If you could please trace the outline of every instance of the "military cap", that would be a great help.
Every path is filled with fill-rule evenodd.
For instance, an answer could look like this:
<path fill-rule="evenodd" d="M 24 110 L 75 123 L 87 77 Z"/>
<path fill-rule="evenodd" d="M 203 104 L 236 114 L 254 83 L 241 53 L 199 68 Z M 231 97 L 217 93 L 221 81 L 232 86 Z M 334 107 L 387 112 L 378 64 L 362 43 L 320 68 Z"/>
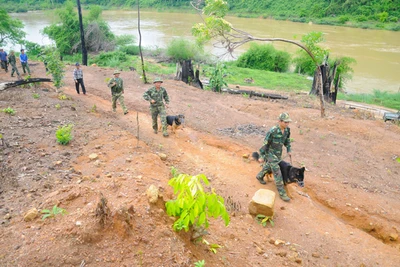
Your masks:
<path fill-rule="evenodd" d="M 77 63 L 76 61 L 75 66 L 79 66 L 80 65 L 78 61 Z"/>
<path fill-rule="evenodd" d="M 115 70 L 113 74 L 115 75 L 116 74 L 120 74 L 120 71 L 119 70 Z"/>
<path fill-rule="evenodd" d="M 282 121 L 287 122 L 291 122 L 292 120 L 290 118 L 288 113 L 281 113 L 279 116 L 279 120 Z"/>
<path fill-rule="evenodd" d="M 155 79 L 153 83 L 155 83 L 159 82 L 163 83 L 163 80 L 159 77 L 155 78 Z"/>

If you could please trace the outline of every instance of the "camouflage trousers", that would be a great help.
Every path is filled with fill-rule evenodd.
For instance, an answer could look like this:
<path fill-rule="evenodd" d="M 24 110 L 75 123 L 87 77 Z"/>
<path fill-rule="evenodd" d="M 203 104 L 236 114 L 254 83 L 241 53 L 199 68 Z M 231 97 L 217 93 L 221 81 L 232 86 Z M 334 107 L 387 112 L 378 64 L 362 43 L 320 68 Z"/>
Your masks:
<path fill-rule="evenodd" d="M 28 63 L 21 63 L 22 67 L 24 73 L 26 73 L 26 70 L 30 76 L 31 73 L 30 71 L 29 64 Z"/>
<path fill-rule="evenodd" d="M 112 96 L 112 108 L 115 113 L 116 110 L 117 100 L 119 100 L 119 102 L 122 108 L 124 113 L 127 113 L 128 110 L 127 109 L 124 102 L 124 96 L 122 92 L 120 93 L 113 93 Z"/>
<path fill-rule="evenodd" d="M 20 76 L 20 74 L 17 67 L 15 63 L 10 63 L 10 64 L 12 67 L 11 76 L 15 75 L 14 74 L 14 72 L 18 75 L 16 76 Z"/>
<path fill-rule="evenodd" d="M 263 165 L 262 169 L 257 175 L 257 179 L 264 179 L 264 176 L 268 173 L 273 173 L 275 184 L 277 188 L 278 192 L 280 196 L 286 196 L 286 192 L 284 188 L 284 184 L 282 174 L 279 166 L 279 162 L 281 161 L 276 155 L 270 154 L 267 157 L 266 161 Z"/>
<path fill-rule="evenodd" d="M 150 108 L 152 119 L 152 125 L 153 129 L 155 132 L 158 131 L 158 122 L 157 120 L 159 114 L 160 116 L 162 127 L 163 134 L 167 134 L 167 129 L 166 112 L 164 104 L 159 106 L 151 106 Z"/>

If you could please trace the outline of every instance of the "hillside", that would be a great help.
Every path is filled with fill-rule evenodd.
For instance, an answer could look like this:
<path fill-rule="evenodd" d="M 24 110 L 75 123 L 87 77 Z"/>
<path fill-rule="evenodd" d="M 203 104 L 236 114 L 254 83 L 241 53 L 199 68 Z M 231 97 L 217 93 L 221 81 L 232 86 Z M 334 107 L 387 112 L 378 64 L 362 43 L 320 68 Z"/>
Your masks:
<path fill-rule="evenodd" d="M 168 114 L 186 114 L 185 128 L 167 138 L 152 132 L 148 104 L 142 98 L 142 93 L 150 86 L 142 84 L 137 72 L 121 72 L 126 86 L 125 101 L 130 111 L 125 117 L 119 106 L 116 113 L 111 112 L 110 93 L 104 82 L 114 70 L 95 67 L 82 67 L 88 95 L 77 95 L 73 87 L 72 72 L 73 66 L 69 66 L 63 91 L 72 100 L 60 100 L 51 85 L 45 84 L 31 88 L 15 88 L 0 92 L 0 110 L 10 106 L 17 111 L 13 116 L 0 112 L 0 132 L 3 137 L 0 144 L 0 266 L 194 266 L 194 262 L 205 259 L 207 266 L 394 266 L 400 261 L 400 241 L 398 237 L 400 229 L 400 164 L 396 161 L 400 148 L 400 127 L 375 119 L 368 113 L 357 110 L 347 110 L 340 106 L 327 108 L 327 117 L 321 120 L 318 101 L 306 95 L 288 94 L 289 99 L 271 101 L 203 91 L 165 77 L 165 85 L 171 98 Z M 306 167 L 305 187 L 289 186 L 294 197 L 288 204 L 276 198 L 274 227 L 260 225 L 248 213 L 248 203 L 255 192 L 262 187 L 276 191 L 274 184 L 261 185 L 254 177 L 260 169 L 260 164 L 242 157 L 260 147 L 266 131 L 276 123 L 277 116 L 284 111 L 289 112 L 293 120 L 290 126 L 293 139 L 293 165 Z M 204 173 L 211 181 L 211 187 L 227 199 L 231 217 L 231 224 L 226 228 L 220 220 L 212 220 L 205 239 L 211 244 L 221 245 L 216 254 L 212 253 L 205 244 L 190 242 L 190 233 L 176 233 L 172 229 L 173 220 L 165 214 L 164 201 L 173 198 L 172 191 L 168 184 L 171 165 L 184 173 L 193 174 Z M 67 211 L 66 215 L 43 220 L 39 217 L 26 223 L 23 216 L 32 208 L 47 209 L 57 205 Z M 55 133 L 57 127 L 68 123 L 74 124 L 74 138 L 68 147 L 56 144 Z M 106 220 L 105 228 L 101 228 L 96 212 L 102 194 L 106 198 L 110 216 Z M 159 188 L 161 196 L 156 204 L 149 204 L 145 191 L 152 184 Z M 44 67 L 39 63 L 31 67 L 34 77 L 44 77 Z M 9 81 L 10 77 L 1 71 L 0 82 Z M 166 161 L 160 160 L 160 152 L 167 156 Z"/>

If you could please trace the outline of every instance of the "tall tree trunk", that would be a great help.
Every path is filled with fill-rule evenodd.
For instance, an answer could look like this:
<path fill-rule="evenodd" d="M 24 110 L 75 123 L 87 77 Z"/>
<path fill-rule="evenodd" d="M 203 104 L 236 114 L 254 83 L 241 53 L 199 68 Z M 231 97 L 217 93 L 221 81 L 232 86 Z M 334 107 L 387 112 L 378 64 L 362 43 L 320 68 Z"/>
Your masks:
<path fill-rule="evenodd" d="M 144 63 L 141 44 L 142 39 L 140 27 L 140 0 L 138 0 L 138 24 L 139 42 L 139 49 L 141 60 L 142 67 L 143 79 L 143 80 L 146 85 L 148 82 L 146 75 Z"/>
<path fill-rule="evenodd" d="M 86 66 L 87 66 L 87 59 L 88 57 L 86 47 L 85 45 L 84 32 L 82 18 L 81 5 L 80 0 L 77 0 L 78 12 L 80 28 L 81 41 L 82 51 L 82 64 Z"/>

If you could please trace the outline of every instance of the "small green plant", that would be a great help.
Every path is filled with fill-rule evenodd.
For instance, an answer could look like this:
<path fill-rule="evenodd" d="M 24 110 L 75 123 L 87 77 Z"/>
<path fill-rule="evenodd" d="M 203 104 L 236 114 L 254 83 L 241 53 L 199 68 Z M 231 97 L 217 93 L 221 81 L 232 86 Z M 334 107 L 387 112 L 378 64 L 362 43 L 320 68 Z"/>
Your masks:
<path fill-rule="evenodd" d="M 227 84 L 225 80 L 226 73 L 225 73 L 227 69 L 226 65 L 222 63 L 217 63 L 215 67 L 211 68 L 210 69 L 209 71 L 211 74 L 209 82 L 209 87 L 215 92 L 221 92 L 223 86 L 227 86 Z"/>
<path fill-rule="evenodd" d="M 210 244 L 207 240 L 203 239 L 202 238 L 202 243 L 206 244 L 209 248 L 209 250 L 215 254 L 217 253 L 217 249 L 220 248 L 221 248 L 223 247 L 217 244 Z"/>
<path fill-rule="evenodd" d="M 172 177 L 175 177 L 179 175 L 179 173 L 178 169 L 173 166 L 172 165 L 171 170 Z"/>
<path fill-rule="evenodd" d="M 10 107 L 6 108 L 1 111 L 3 112 L 10 115 L 15 115 L 16 111 Z"/>
<path fill-rule="evenodd" d="M 91 109 L 92 114 L 93 113 L 97 113 L 97 106 L 94 104 Z"/>
<path fill-rule="evenodd" d="M 60 94 L 58 97 L 59 100 L 71 100 L 71 97 L 68 96 L 64 94 Z"/>
<path fill-rule="evenodd" d="M 400 162 L 400 157 L 397 157 L 396 160 L 399 164 Z M 0 137 L 1 139 L 1 135 Z"/>
<path fill-rule="evenodd" d="M 251 96 L 248 94 L 244 93 L 241 95 L 245 98 L 249 98 Z"/>
<path fill-rule="evenodd" d="M 268 222 L 270 223 L 273 228 L 274 225 L 273 216 L 267 216 L 260 214 L 259 213 L 256 217 L 257 222 L 261 224 L 264 227 L 266 227 Z"/>
<path fill-rule="evenodd" d="M 56 206 L 58 205 L 54 205 L 52 209 L 51 210 L 47 209 L 42 210 L 41 213 L 45 215 L 42 216 L 42 220 L 45 220 L 43 219 L 54 217 L 59 214 L 63 215 L 67 214 L 67 211 L 65 209 L 58 207 Z"/>
<path fill-rule="evenodd" d="M 60 110 L 61 106 L 60 104 L 56 104 L 55 107 L 57 110 Z"/>
<path fill-rule="evenodd" d="M 196 262 L 195 261 L 194 266 L 197 267 L 204 267 L 205 265 L 205 260 L 200 260 Z"/>
<path fill-rule="evenodd" d="M 174 177 L 167 183 L 174 188 L 175 199 L 168 201 L 166 204 L 167 215 L 179 218 L 173 223 L 173 228 L 175 231 L 179 231 L 183 229 L 187 232 L 192 226 L 208 228 L 209 224 L 208 218 L 212 217 L 216 218 L 221 217 L 227 227 L 230 221 L 229 215 L 224 204 L 224 199 L 220 196 L 216 194 L 214 188 L 209 192 L 204 192 L 203 183 L 207 186 L 210 184 L 207 178 L 203 173 L 195 176 L 191 176 L 186 174 L 180 174 Z"/>
<path fill-rule="evenodd" d="M 68 124 L 70 125 L 59 126 L 57 132 L 56 130 L 56 134 L 57 142 L 62 145 L 67 145 L 73 138 L 72 134 L 71 136 L 72 127 L 73 129 L 73 124 Z"/>
<path fill-rule="evenodd" d="M 40 97 L 41 96 L 37 93 L 35 93 L 32 95 L 34 99 L 39 99 Z"/>

